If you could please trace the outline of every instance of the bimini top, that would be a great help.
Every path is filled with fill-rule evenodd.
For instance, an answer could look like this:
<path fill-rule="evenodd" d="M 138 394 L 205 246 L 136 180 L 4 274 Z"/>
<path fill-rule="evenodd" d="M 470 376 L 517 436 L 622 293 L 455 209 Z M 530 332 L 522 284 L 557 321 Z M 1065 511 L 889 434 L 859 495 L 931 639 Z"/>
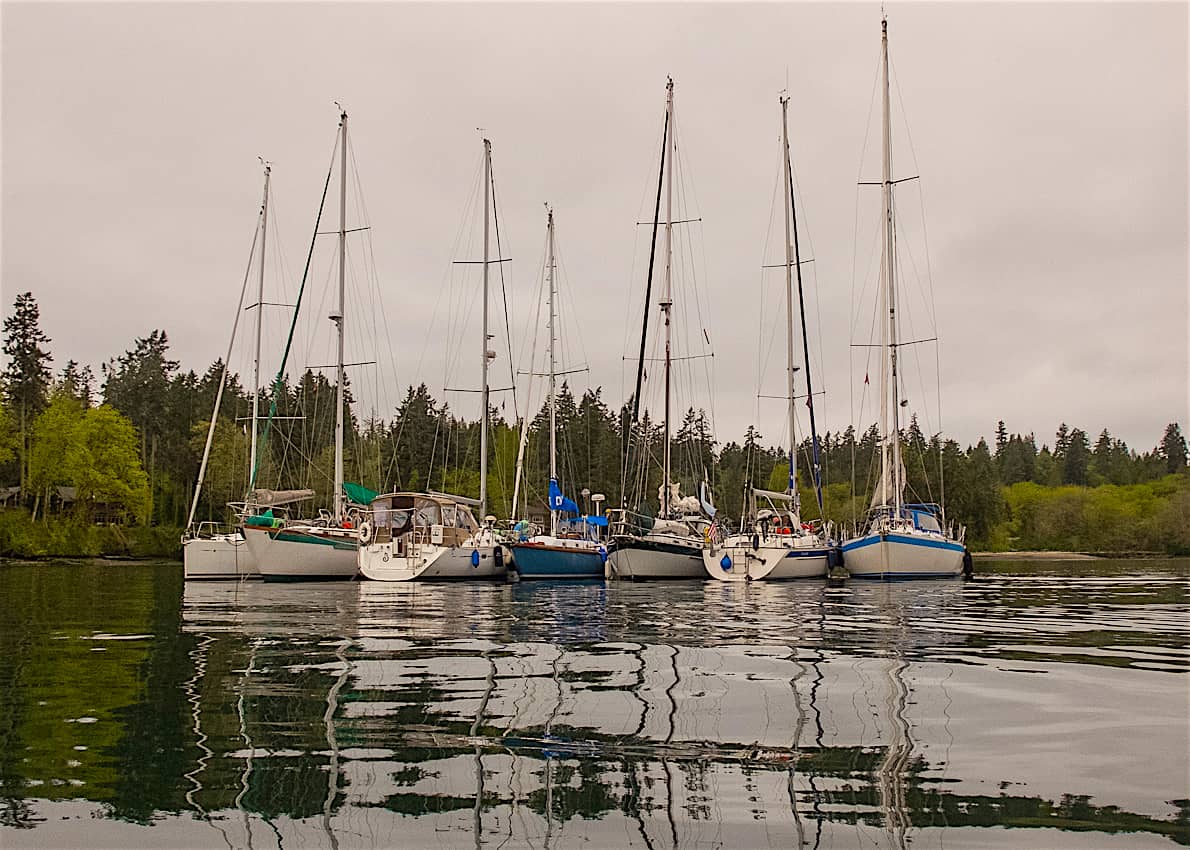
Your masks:
<path fill-rule="evenodd" d="M 435 492 L 421 492 L 398 491 L 374 496 L 371 500 L 373 504 L 383 502 L 386 507 L 411 507 L 415 501 L 422 502 L 432 502 L 442 505 L 464 505 L 479 504 L 478 500 L 470 498 Z"/>

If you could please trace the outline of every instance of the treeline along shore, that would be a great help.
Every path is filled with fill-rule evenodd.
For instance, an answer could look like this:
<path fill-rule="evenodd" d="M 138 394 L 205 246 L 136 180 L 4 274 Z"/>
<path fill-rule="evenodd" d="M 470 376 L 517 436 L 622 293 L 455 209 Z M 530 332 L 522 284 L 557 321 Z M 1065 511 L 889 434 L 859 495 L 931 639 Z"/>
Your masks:
<path fill-rule="evenodd" d="M 4 325 L 3 352 L 7 358 L 0 403 L 0 556 L 25 558 L 98 556 L 177 557 L 223 366 L 218 360 L 200 374 L 171 359 L 167 332 L 156 329 L 101 366 L 100 375 L 70 359 L 57 370 L 32 293 L 19 294 Z M 1046 550 L 1097 553 L 1190 554 L 1190 484 L 1186 442 L 1178 422 L 1168 424 L 1152 449 L 1139 453 L 1104 429 L 1097 433 L 1061 423 L 1050 442 L 996 423 L 993 439 L 965 447 L 941 434 L 925 435 L 914 418 L 901 433 L 909 498 L 929 503 L 944 496 L 926 482 L 944 481 L 947 516 L 966 526 L 968 547 L 976 551 Z M 346 387 L 346 478 L 377 491 L 434 489 L 472 497 L 479 493 L 480 424 L 457 416 L 423 384 L 410 387 L 390 419 L 356 417 Z M 336 386 L 318 371 L 284 380 L 264 405 L 277 404 L 258 466 L 257 487 L 314 489 L 315 508 L 331 504 Z M 740 440 L 717 441 L 705 410 L 686 409 L 672 443 L 674 476 L 690 494 L 706 476 L 722 517 L 739 519 L 747 486 L 784 490 L 789 458 L 750 426 Z M 630 400 L 614 408 L 598 387 L 578 392 L 564 384 L 558 398 L 559 475 L 572 493 L 603 493 L 608 505 L 620 505 Z M 527 499 L 515 510 L 511 504 L 520 433 L 514 418 L 495 408 L 489 442 L 488 490 L 492 512 L 499 518 L 545 514 L 548 473 L 548 414 L 544 408 L 527 422 L 529 434 L 523 465 Z M 224 390 L 197 519 L 225 522 L 228 502 L 244 499 L 248 481 L 250 392 L 233 373 Z M 826 519 L 845 527 L 864 516 L 879 466 L 878 430 L 874 426 L 824 434 L 819 445 Z M 818 518 L 809 472 L 812 448 L 808 439 L 799 448 L 798 475 L 805 519 Z M 654 456 L 661 454 L 661 427 L 646 418 L 636 434 Z M 658 467 L 645 491 L 656 495 L 662 473 Z"/>

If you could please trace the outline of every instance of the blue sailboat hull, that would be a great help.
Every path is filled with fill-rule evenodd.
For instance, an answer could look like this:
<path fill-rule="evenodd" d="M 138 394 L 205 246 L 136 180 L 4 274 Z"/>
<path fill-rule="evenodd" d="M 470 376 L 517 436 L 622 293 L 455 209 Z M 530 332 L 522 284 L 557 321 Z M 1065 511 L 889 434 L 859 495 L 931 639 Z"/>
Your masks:
<path fill-rule="evenodd" d="M 543 545 L 529 542 L 511 545 L 515 568 L 521 579 L 577 579 L 602 578 L 604 574 L 604 558 L 598 549 L 581 549 Z"/>

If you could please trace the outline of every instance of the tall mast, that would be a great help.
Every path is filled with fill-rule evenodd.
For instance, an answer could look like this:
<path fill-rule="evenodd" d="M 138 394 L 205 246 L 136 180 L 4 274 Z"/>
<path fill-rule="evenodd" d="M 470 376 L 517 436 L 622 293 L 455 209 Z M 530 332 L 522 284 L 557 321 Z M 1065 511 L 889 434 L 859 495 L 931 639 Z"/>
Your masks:
<path fill-rule="evenodd" d="M 782 181 L 784 188 L 785 261 L 787 330 L 787 373 L 789 458 L 787 492 L 791 497 L 794 516 L 800 527 L 800 497 L 796 485 L 796 450 L 797 446 L 796 429 L 795 374 L 797 367 L 794 362 L 793 313 L 793 286 L 792 282 L 794 262 L 792 242 L 796 237 L 791 231 L 792 198 L 791 169 L 787 120 L 788 97 L 780 97 L 783 125 L 783 164 L 785 173 Z M 798 269 L 800 279 L 800 265 Z"/>
<path fill-rule="evenodd" d="M 883 453 L 882 488 L 888 485 L 887 469 L 891 465 L 894 515 L 899 516 L 901 501 L 901 469 L 899 443 L 899 399 L 897 373 L 897 337 L 895 271 L 891 160 L 891 133 L 887 23 L 887 19 L 883 19 L 881 56 L 883 72 L 883 104 L 882 171 L 884 230 L 883 249 L 883 264 L 887 278 L 886 307 L 888 311 L 886 339 L 887 344 L 889 377 L 882 390 L 885 409 L 891 412 L 891 432 L 885 435 L 886 443 L 891 435 L 891 447 L 886 445 Z M 884 457 L 890 447 L 892 455 Z M 886 366 L 882 362 L 882 377 Z M 889 503 L 885 492 L 885 504 Z"/>
<path fill-rule="evenodd" d="M 491 143 L 486 137 L 483 141 L 484 149 L 484 184 L 483 273 L 483 301 L 482 388 L 481 392 L 482 404 L 480 462 L 480 502 L 481 522 L 487 514 L 487 486 L 489 407 L 489 381 L 488 377 L 490 356 L 488 345 L 490 339 L 488 329 L 489 317 L 489 247 L 491 188 Z"/>
<path fill-rule="evenodd" d="M 673 156 L 675 152 L 674 133 L 670 132 L 670 166 L 665 172 L 666 184 L 666 215 L 665 234 L 666 250 L 665 273 L 665 294 L 660 306 L 664 315 L 665 335 L 665 355 L 664 366 L 665 388 L 663 477 L 660 516 L 667 517 L 669 513 L 671 466 L 670 422 L 671 418 L 671 318 L 672 296 L 672 184 Z M 673 80 L 668 78 L 666 90 L 666 124 L 672 127 L 673 105 Z"/>
<path fill-rule="evenodd" d="M 242 283 L 241 292 L 237 306 L 231 334 L 216 394 L 201 461 L 187 520 L 187 530 L 192 528 L 208 464 L 222 398 L 226 383 L 240 318 L 251 274 L 252 261 L 256 250 L 256 243 L 260 232 L 259 227 L 253 237 L 252 247 Z M 255 467 L 250 469 L 249 490 L 254 485 Z M 266 170 L 266 187 L 265 196 L 267 199 L 267 178 L 268 174 Z"/>
<path fill-rule="evenodd" d="M 557 482 L 556 446 L 555 340 L 555 331 L 554 228 L 552 208 L 547 206 L 547 228 L 548 238 L 547 279 L 549 290 L 549 402 L 550 436 L 550 482 Z M 551 523 L 551 536 L 557 536 L 557 510 L 553 508 L 551 495 L 550 517 Z"/>
<path fill-rule="evenodd" d="M 814 408 L 814 398 L 804 299 L 804 291 L 801 268 L 800 250 L 793 184 L 793 179 L 788 139 L 787 118 L 788 96 L 783 103 L 783 127 L 785 131 L 785 154 L 789 220 L 792 233 L 793 266 L 796 272 L 803 359 L 812 453 L 811 460 L 811 471 L 819 515 L 824 517 L 824 506 L 822 492 L 819 445 Z M 795 504 L 800 524 L 800 497 L 796 497 Z M 789 355 L 792 363 L 793 351 L 791 338 L 789 345 Z M 792 336 L 792 322 L 789 330 Z M 791 458 L 791 472 L 794 467 Z M 792 371 L 791 367 L 790 377 L 792 382 Z"/>
<path fill-rule="evenodd" d="M 258 444 L 258 429 L 260 382 L 261 342 L 263 315 L 264 278 L 265 272 L 269 192 L 271 164 L 264 162 L 265 176 L 261 218 L 261 250 L 256 307 L 255 343 L 253 372 L 252 423 L 249 471 L 250 477 L 256 468 Z"/>
<path fill-rule="evenodd" d="M 626 448 L 624 473 L 626 478 L 631 453 L 632 435 L 638 425 L 643 383 L 645 372 L 645 359 L 651 303 L 651 297 L 658 231 L 660 218 L 660 208 L 666 165 L 670 128 L 670 113 L 667 105 L 663 130 L 660 165 L 657 176 L 657 186 L 650 246 L 640 345 L 635 388 L 632 398 L 632 417 L 628 432 L 628 444 Z M 640 445 L 642 471 L 645 467 L 648 433 L 636 435 Z M 621 504 L 625 507 L 628 490 L 625 482 L 621 495 Z"/>
<path fill-rule="evenodd" d="M 338 331 L 337 354 L 334 495 L 334 518 L 336 522 L 342 521 L 344 514 L 344 475 L 343 462 L 344 440 L 344 404 L 345 394 L 344 347 L 345 272 L 347 156 L 348 133 L 347 114 L 344 110 L 341 114 L 341 169 L 339 247 L 339 286 L 337 315 L 330 317 L 336 322 Z"/>

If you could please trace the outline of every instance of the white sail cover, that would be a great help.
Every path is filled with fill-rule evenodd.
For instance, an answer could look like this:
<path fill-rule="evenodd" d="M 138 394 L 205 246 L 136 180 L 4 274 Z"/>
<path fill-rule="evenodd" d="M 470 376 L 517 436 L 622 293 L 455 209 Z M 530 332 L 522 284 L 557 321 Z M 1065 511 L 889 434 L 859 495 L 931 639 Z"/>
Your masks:
<path fill-rule="evenodd" d="M 697 496 L 681 496 L 680 483 L 674 482 L 669 484 L 669 497 L 668 502 L 670 511 L 676 515 L 689 515 L 700 514 L 701 504 Z M 665 485 L 660 485 L 658 489 L 658 497 L 660 502 L 665 503 L 666 490 Z"/>
<path fill-rule="evenodd" d="M 772 500 L 779 501 L 792 502 L 793 498 L 791 494 L 783 492 L 779 492 L 756 488 L 752 488 L 753 495 L 767 498 Z"/>
<path fill-rule="evenodd" d="M 894 499 L 904 494 L 893 494 L 894 464 L 899 468 L 903 467 L 898 442 L 895 455 L 891 444 L 885 442 L 881 447 L 882 456 L 881 471 L 881 477 L 878 481 L 870 505 L 870 509 L 893 503 Z M 904 485 L 904 477 L 902 474 L 901 479 L 902 489 Z"/>
<path fill-rule="evenodd" d="M 273 507 L 286 505 L 314 498 L 315 492 L 309 489 L 295 490 L 280 490 L 256 489 L 252 491 L 251 504 L 261 507 Z"/>
<path fill-rule="evenodd" d="M 686 537 L 693 536 L 694 533 L 686 523 L 679 520 L 655 519 L 653 525 L 652 532 L 682 537 Z"/>

